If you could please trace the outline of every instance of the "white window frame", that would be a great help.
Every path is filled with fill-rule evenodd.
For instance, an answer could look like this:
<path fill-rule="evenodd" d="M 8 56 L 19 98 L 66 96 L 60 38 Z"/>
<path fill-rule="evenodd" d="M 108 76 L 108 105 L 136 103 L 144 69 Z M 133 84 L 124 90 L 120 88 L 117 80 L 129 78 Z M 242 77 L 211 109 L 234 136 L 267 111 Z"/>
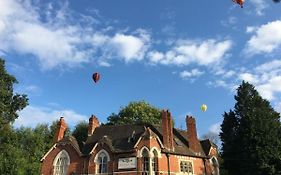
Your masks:
<path fill-rule="evenodd" d="M 194 168 L 193 161 L 187 160 L 183 160 L 179 159 L 179 170 L 180 174 L 191 175 L 195 174 L 194 173 Z M 192 173 L 190 172 L 183 172 L 181 168 L 181 164 L 182 162 L 186 162 L 188 167 L 188 163 L 190 163 L 192 167 L 191 166 Z"/>
<path fill-rule="evenodd" d="M 213 166 L 212 172 L 210 172 L 214 175 L 220 175 L 219 167 L 219 163 L 216 157 L 214 156 L 212 156 L 210 160 L 211 165 Z M 216 165 L 214 165 L 213 158 L 215 161 Z"/>
<path fill-rule="evenodd" d="M 95 170 L 96 174 L 107 174 L 109 173 L 108 168 L 108 162 L 110 161 L 110 157 L 107 151 L 103 149 L 99 151 L 96 155 L 94 159 L 95 165 L 96 166 Z M 107 161 L 105 165 L 106 165 L 106 172 L 100 173 L 99 172 L 100 169 L 99 168 L 100 165 L 99 158 L 101 154 L 102 154 L 106 155 L 102 158 L 106 157 L 107 159 Z"/>
<path fill-rule="evenodd" d="M 143 155 L 143 151 L 146 150 L 148 154 L 147 161 L 148 159 L 148 171 L 145 172 L 143 168 L 144 162 L 142 161 L 142 165 L 141 170 L 143 175 L 155 175 L 156 173 L 153 168 L 152 163 L 153 165 L 153 160 L 154 162 L 157 167 L 156 166 L 157 171 L 159 171 L 158 168 L 159 161 L 158 158 L 160 157 L 158 149 L 155 147 L 154 147 L 150 150 L 145 146 L 141 148 L 139 154 L 140 152 L 139 156 L 143 159 L 142 160 L 144 160 Z M 157 161 L 154 160 L 156 157 Z M 155 151 L 156 155 L 154 153 Z"/>
<path fill-rule="evenodd" d="M 66 175 L 67 173 L 70 162 L 70 158 L 68 153 L 66 152 L 68 151 L 63 150 L 59 152 L 55 158 L 53 162 L 53 175 Z M 58 160 L 63 156 L 67 157 L 66 158 L 66 165 L 63 166 L 66 166 L 62 169 L 64 169 L 62 174 L 60 173 L 61 169 L 60 170 L 61 166 L 62 165 L 59 165 L 59 169 L 57 170 L 58 165 L 57 164 Z"/>

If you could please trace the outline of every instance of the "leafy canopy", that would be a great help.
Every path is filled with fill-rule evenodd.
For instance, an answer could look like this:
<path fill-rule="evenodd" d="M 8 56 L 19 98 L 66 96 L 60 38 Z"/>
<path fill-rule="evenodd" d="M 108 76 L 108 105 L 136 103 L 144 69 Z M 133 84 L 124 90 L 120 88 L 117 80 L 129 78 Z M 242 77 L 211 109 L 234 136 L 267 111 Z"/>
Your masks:
<path fill-rule="evenodd" d="M 78 143 L 80 148 L 82 148 L 83 144 L 84 141 L 85 143 L 88 136 L 88 123 L 84 121 L 82 121 L 78 123 L 75 127 L 72 133 L 72 134 L 76 139 Z"/>
<path fill-rule="evenodd" d="M 17 112 L 21 110 L 28 105 L 28 99 L 26 95 L 16 94 L 13 93 L 13 84 L 18 83 L 15 77 L 11 75 L 6 71 L 5 66 L 5 62 L 4 60 L 0 58 L 0 129 L 5 125 L 10 123 L 14 121 L 14 120 L 18 118 L 18 116 Z"/>
<path fill-rule="evenodd" d="M 113 113 L 107 118 L 108 122 L 107 124 L 110 125 L 114 125 L 131 124 L 148 123 L 155 124 L 159 124 L 161 121 L 161 113 L 160 109 L 157 108 L 144 101 L 137 101 L 135 102 L 131 102 L 125 107 L 121 108 L 121 109 L 118 114 Z"/>

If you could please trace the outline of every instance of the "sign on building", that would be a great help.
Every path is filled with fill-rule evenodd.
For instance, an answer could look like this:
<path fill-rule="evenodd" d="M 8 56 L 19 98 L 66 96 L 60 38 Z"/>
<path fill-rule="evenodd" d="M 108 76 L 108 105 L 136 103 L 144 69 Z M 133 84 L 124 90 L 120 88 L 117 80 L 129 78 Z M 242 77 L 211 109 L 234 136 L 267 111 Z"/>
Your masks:
<path fill-rule="evenodd" d="M 118 169 L 127 169 L 136 168 L 137 164 L 136 157 L 131 157 L 127 158 L 119 158 L 118 163 Z"/>

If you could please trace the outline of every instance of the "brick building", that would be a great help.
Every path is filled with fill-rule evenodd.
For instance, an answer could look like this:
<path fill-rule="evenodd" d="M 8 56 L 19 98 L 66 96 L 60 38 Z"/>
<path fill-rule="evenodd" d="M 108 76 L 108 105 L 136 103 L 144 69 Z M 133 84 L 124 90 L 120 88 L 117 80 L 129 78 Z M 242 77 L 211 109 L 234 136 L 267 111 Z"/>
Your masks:
<path fill-rule="evenodd" d="M 134 175 L 219 175 L 219 167 L 217 149 L 215 145 L 210 140 L 198 140 L 197 135 L 195 119 L 190 116 L 186 116 L 186 121 L 187 131 L 173 128 L 172 118 L 170 112 L 164 110 L 161 115 L 162 117 L 162 125 L 145 124 L 133 125 L 107 126 L 100 126 L 97 118 L 93 116 L 89 119 L 88 134 L 87 141 L 80 148 L 74 136 L 64 137 L 64 132 L 67 126 L 63 118 L 60 119 L 59 126 L 55 138 L 55 142 L 51 149 L 47 152 L 41 160 L 42 164 L 41 174 L 46 175 L 99 174 Z"/>

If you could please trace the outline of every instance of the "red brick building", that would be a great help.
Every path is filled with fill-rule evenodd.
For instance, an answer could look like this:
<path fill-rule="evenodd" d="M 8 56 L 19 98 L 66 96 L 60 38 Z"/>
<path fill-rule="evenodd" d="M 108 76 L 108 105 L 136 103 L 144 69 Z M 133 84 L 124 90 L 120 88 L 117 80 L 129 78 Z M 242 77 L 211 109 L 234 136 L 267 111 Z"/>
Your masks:
<path fill-rule="evenodd" d="M 208 140 L 198 140 L 197 135 L 195 119 L 187 115 L 186 119 L 187 131 L 173 128 L 172 119 L 171 115 L 169 111 L 162 111 L 162 125 L 145 124 L 133 125 L 107 126 L 100 126 L 98 120 L 94 115 L 89 119 L 88 134 L 88 138 L 84 145 L 80 147 L 74 137 L 64 137 L 64 132 L 67 126 L 63 118 L 60 119 L 59 126 L 55 138 L 55 142 L 51 149 L 47 152 L 41 160 L 42 164 L 41 175 L 68 175 L 81 174 L 85 175 L 94 174 L 136 175 L 219 175 L 219 167 L 217 149 L 215 145 Z"/>

